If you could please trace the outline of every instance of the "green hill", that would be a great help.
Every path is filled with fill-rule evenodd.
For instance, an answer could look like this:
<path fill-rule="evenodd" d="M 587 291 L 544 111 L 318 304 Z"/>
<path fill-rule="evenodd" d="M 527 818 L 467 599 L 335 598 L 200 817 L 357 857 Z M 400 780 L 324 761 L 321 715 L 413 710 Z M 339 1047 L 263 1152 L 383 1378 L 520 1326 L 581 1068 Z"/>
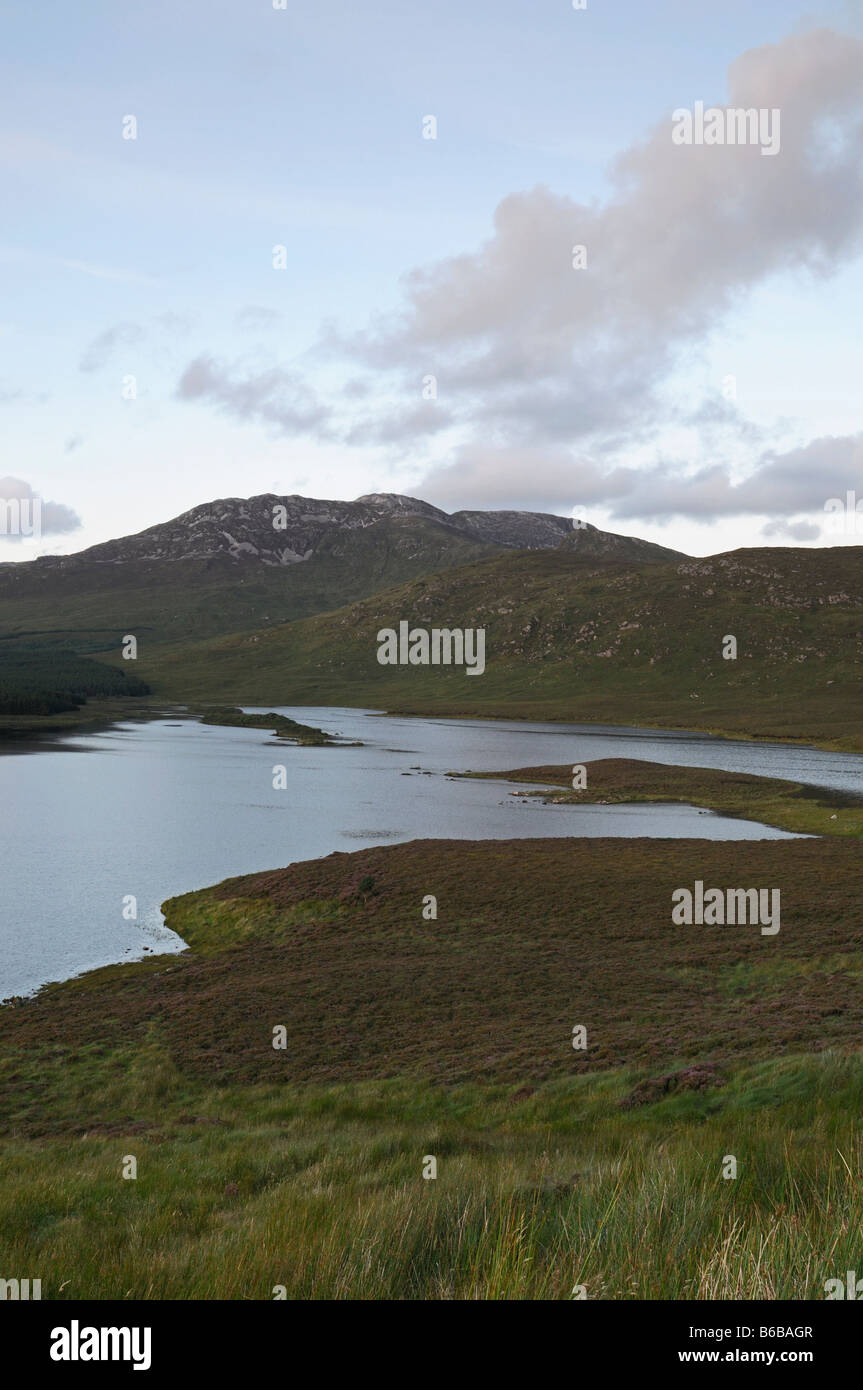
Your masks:
<path fill-rule="evenodd" d="M 255 704 L 347 704 L 403 712 L 549 719 L 703 729 L 748 736 L 798 739 L 849 748 L 863 748 L 861 677 L 863 670 L 863 547 L 837 547 L 818 550 L 764 548 L 650 566 L 587 561 L 568 551 L 514 551 L 403 584 L 337 611 L 226 638 L 143 651 L 138 673 L 163 697 Z M 486 629 L 486 671 L 470 678 L 461 667 L 379 665 L 376 633 L 404 620 L 421 627 Z M 723 638 L 737 638 L 737 659 L 723 658 Z"/>
<path fill-rule="evenodd" d="M 70 640 L 104 652 L 118 647 L 125 632 L 135 633 L 141 642 L 160 643 L 214 636 L 302 617 L 336 607 L 418 575 L 453 566 L 499 551 L 499 547 L 466 538 L 424 518 L 386 519 L 361 531 L 328 533 L 306 562 L 283 566 L 240 561 L 226 553 L 156 558 L 134 556 L 123 562 L 94 561 L 84 557 L 69 557 L 71 566 L 35 562 L 0 567 L 0 635 L 26 634 L 48 640 Z"/>
<path fill-rule="evenodd" d="M 263 494 L 254 497 L 217 499 L 143 531 L 63 556 L 43 556 L 32 562 L 0 564 L 0 636 L 34 634 L 109 651 L 127 631 L 152 643 L 222 635 L 331 610 L 404 581 L 512 549 L 569 549 L 585 555 L 645 564 L 683 558 L 680 553 L 633 537 L 604 532 L 588 524 L 551 514 L 501 511 L 447 513 L 419 499 L 393 494 L 372 494 L 352 502 Z"/>

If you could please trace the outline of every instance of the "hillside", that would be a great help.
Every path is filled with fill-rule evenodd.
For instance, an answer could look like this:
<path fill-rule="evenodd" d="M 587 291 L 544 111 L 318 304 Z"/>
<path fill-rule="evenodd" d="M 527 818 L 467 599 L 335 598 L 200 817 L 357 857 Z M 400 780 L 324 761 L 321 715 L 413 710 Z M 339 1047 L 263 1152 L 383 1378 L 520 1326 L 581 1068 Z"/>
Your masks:
<path fill-rule="evenodd" d="M 351 503 L 266 494 L 254 497 L 216 500 L 138 533 L 67 556 L 48 556 L 26 563 L 0 565 L 0 636 L 35 633 L 51 641 L 74 641 L 80 650 L 110 650 L 127 631 L 153 643 L 220 635 L 328 611 L 402 582 L 515 548 L 548 549 L 564 544 L 635 562 L 665 561 L 677 553 L 649 543 L 584 526 L 576 529 L 571 519 L 531 512 L 461 512 L 450 515 L 420 500 L 392 494 L 372 494 Z"/>
<path fill-rule="evenodd" d="M 764 548 L 647 566 L 582 560 L 570 550 L 507 553 L 394 588 L 338 611 L 230 638 L 145 652 L 138 669 L 159 696 L 251 704 L 347 704 L 405 712 L 536 718 L 694 728 L 863 748 L 861 677 L 863 670 L 863 547 L 836 547 L 821 550 Z M 462 667 L 379 665 L 376 632 L 404 620 L 416 626 L 486 628 L 486 670 L 481 677 L 467 678 Z M 738 640 L 737 660 L 723 659 L 723 638 L 730 633 Z"/>
<path fill-rule="evenodd" d="M 0 568 L 0 636 L 37 636 L 48 642 L 75 642 L 80 649 L 102 651 L 117 647 L 123 634 L 133 631 L 143 641 L 154 643 L 222 635 L 335 608 L 415 576 L 458 565 L 500 550 L 424 517 L 385 517 L 363 529 L 331 529 L 304 560 L 280 564 L 225 547 L 206 554 L 167 549 L 157 556 L 136 548 L 124 559 L 92 559 L 89 553 Z"/>

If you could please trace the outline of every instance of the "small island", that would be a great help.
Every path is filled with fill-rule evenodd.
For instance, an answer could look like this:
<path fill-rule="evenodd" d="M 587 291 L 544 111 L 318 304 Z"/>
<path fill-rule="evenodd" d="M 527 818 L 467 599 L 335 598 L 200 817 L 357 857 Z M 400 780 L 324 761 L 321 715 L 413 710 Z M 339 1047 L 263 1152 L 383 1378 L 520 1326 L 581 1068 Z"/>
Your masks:
<path fill-rule="evenodd" d="M 199 718 L 201 723 L 213 725 L 253 728 L 268 730 L 278 737 L 301 746 L 362 746 L 361 740 L 343 744 L 329 734 L 313 726 L 303 724 L 288 717 L 274 712 L 260 713 L 247 713 L 236 707 L 223 707 L 202 712 L 193 711 Z"/>

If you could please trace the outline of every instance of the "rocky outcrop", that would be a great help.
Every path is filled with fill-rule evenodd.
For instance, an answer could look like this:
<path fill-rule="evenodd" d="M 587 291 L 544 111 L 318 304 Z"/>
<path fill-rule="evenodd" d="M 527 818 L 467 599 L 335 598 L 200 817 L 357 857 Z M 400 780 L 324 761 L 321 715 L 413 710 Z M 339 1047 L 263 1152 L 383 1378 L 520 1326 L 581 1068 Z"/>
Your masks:
<path fill-rule="evenodd" d="M 551 514 L 504 510 L 500 511 L 461 511 L 453 514 L 450 520 L 476 538 L 508 548 L 533 549 L 555 548 L 573 532 L 573 520 Z"/>

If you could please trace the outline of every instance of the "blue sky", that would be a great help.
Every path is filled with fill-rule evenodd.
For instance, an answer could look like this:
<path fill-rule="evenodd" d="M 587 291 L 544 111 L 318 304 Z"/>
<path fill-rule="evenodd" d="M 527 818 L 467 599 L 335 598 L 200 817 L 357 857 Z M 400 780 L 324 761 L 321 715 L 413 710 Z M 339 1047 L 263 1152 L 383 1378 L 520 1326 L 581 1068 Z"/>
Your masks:
<path fill-rule="evenodd" d="M 863 103 L 859 81 L 863 11 L 852 3 L 810 12 L 785 2 L 592 1 L 580 12 L 567 0 L 371 3 L 173 0 L 137 6 L 56 2 L 7 13 L 3 25 L 0 152 L 6 209 L 0 241 L 0 408 L 5 416 L 6 474 L 76 519 L 38 541 L 0 541 L 0 560 L 68 550 L 141 529 L 214 497 L 271 491 L 348 498 L 372 491 L 410 492 L 445 506 L 533 506 L 705 554 L 743 544 L 835 543 L 822 527 L 824 502 L 843 484 L 863 497 L 860 308 L 863 285 Z M 755 151 L 666 151 L 673 109 L 729 102 L 729 80 L 769 105 L 780 92 L 785 144 L 774 161 Z M 587 227 L 589 270 L 573 272 L 568 248 Z M 420 382 L 434 374 L 439 397 L 424 403 Z M 822 107 L 837 149 L 820 145 Z M 593 276 L 581 300 L 572 290 L 574 275 Z M 437 139 L 421 138 L 426 115 L 437 118 Z M 273 246 L 285 246 L 287 269 L 273 269 Z M 136 117 L 137 139 L 122 138 L 125 116 Z M 136 399 L 120 394 L 127 377 L 135 377 Z"/>

